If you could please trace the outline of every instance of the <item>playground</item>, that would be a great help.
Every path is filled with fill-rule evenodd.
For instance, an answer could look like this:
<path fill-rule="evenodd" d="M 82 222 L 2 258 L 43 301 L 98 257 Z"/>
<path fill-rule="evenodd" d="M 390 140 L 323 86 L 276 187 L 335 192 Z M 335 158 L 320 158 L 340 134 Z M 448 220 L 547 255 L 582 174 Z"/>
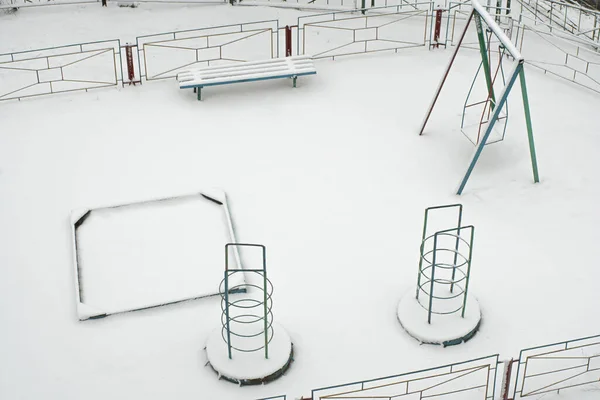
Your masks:
<path fill-rule="evenodd" d="M 522 349 L 600 334 L 598 270 L 588 252 L 595 247 L 600 211 L 598 92 L 526 65 L 528 93 L 540 180 L 534 184 L 526 118 L 518 82 L 508 99 L 510 111 L 502 141 L 485 146 L 460 197 L 456 192 L 477 147 L 461 131 L 462 111 L 482 56 L 477 49 L 461 48 L 423 135 L 418 132 L 455 47 L 430 49 L 431 16 L 401 9 L 391 16 L 393 24 L 374 23 L 360 32 L 405 22 L 400 31 L 387 32 L 385 50 L 345 58 L 329 52 L 345 43 L 339 28 L 312 20 L 326 11 L 253 6 L 144 3 L 129 9 L 110 2 L 106 10 L 97 3 L 20 9 L 16 14 L 0 15 L 1 52 L 9 54 L 78 43 L 107 42 L 78 49 L 83 69 L 66 56 L 35 51 L 37 58 L 60 66 L 87 85 L 69 93 L 32 96 L 0 102 L 0 266 L 0 398 L 125 399 L 255 399 L 286 394 L 289 400 L 307 396 L 316 388 L 398 375 L 403 383 L 424 377 L 411 371 L 433 369 L 430 375 L 451 373 L 453 364 L 468 373 L 435 399 L 500 399 L 501 361 L 519 357 Z M 265 244 L 274 322 L 284 327 L 293 344 L 293 361 L 284 375 L 266 385 L 240 386 L 219 378 L 207 363 L 205 344 L 222 320 L 221 297 L 216 295 L 225 269 L 224 248 L 227 241 Z M 475 226 L 469 293 L 477 297 L 482 317 L 478 332 L 468 342 L 448 347 L 421 344 L 405 331 L 397 319 L 398 302 L 416 287 L 425 207 L 462 203 L 466 222 Z M 219 60 L 241 58 L 250 61 L 285 55 L 285 25 L 298 25 L 298 17 L 310 27 L 292 37 L 294 55 L 318 40 L 317 75 L 299 78 L 295 88 L 285 79 L 204 88 L 201 102 L 191 90 L 180 90 L 172 63 L 185 63 L 185 50 L 161 55 L 165 45 L 209 54 L 211 46 L 163 33 L 189 31 L 197 38 L 198 30 L 221 26 Z M 82 225 L 82 242 L 91 237 L 111 246 L 88 249 L 96 263 L 81 263 L 81 282 L 96 282 L 93 301 L 116 315 L 81 321 L 73 245 L 74 224 L 87 210 L 94 210 Z M 600 397 L 598 384 L 541 395 L 526 384 L 521 385 L 519 398 L 592 400 Z M 180 197 L 185 213 L 176 215 L 161 202 L 137 210 L 139 217 L 124 225 L 113 219 L 128 209 L 119 206 L 203 193 L 213 199 Z M 122 246 L 134 224 L 140 232 L 163 226 L 150 245 Z M 120 46 L 152 36 L 132 52 L 136 76 L 143 84 L 128 85 L 125 53 Z M 589 359 L 598 380 L 598 337 L 574 352 Z M 144 249 L 154 251 L 142 257 L 148 265 L 159 262 L 169 267 L 150 270 L 130 261 Z M 313 399 L 343 398 L 344 388 L 312 392 Z M 478 41 L 474 28 L 465 38 L 470 46 Z M 463 384 L 475 392 L 448 394 Z M 230 27 L 258 23 L 236 33 Z M 0 73 L 0 85 L 27 85 L 7 81 Z M 394 396 L 395 390 L 363 394 Z M 205 274 L 193 268 L 198 264 L 212 272 Z M 148 288 L 164 282 L 163 292 Z M 104 249 L 114 249 L 112 260 Z"/>

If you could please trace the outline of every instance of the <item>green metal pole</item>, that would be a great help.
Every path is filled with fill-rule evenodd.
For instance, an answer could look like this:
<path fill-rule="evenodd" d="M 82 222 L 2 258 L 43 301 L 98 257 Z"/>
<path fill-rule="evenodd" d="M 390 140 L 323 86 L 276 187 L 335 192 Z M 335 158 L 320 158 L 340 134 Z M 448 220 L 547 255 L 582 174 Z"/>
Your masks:
<path fill-rule="evenodd" d="M 529 145 L 534 179 L 534 182 L 539 182 L 539 178 L 537 162 L 534 140 L 533 135 L 532 125 L 529 104 L 524 69 L 522 66 L 519 74 L 522 93 L 525 115 Z"/>
<path fill-rule="evenodd" d="M 491 74 L 484 34 L 482 28 L 481 17 L 475 12 L 475 21 L 477 32 L 479 45 L 486 81 L 488 88 L 488 94 L 492 101 L 491 110 L 493 111 L 496 103 Z"/>
<path fill-rule="evenodd" d="M 264 322 L 264 330 L 265 352 L 265 359 L 269 359 L 268 350 L 268 342 L 269 344 L 268 335 L 268 311 L 267 302 L 268 298 L 267 293 L 268 288 L 267 285 L 266 257 L 266 248 L 263 246 L 262 250 L 263 254 L 263 300 Z"/>
<path fill-rule="evenodd" d="M 428 324 L 431 324 L 432 305 L 434 296 L 434 290 L 435 268 L 436 261 L 437 239 L 437 232 L 434 236 L 434 244 L 431 269 L 431 277 L 430 294 L 428 312 Z"/>
<path fill-rule="evenodd" d="M 519 64 L 509 79 L 502 95 L 499 101 L 498 106 L 494 111 L 483 137 L 480 141 L 466 173 L 461 182 L 457 191 L 457 195 L 461 195 L 472 172 L 490 135 L 496 122 L 497 122 L 500 112 L 514 84 L 518 75 L 522 69 L 522 64 Z"/>
<path fill-rule="evenodd" d="M 469 254 L 468 265 L 467 269 L 465 286 L 463 302 L 462 312 L 461 316 L 464 318 L 467 300 L 470 275 L 471 262 L 472 258 L 473 241 L 474 237 L 474 228 L 475 227 L 471 226 L 471 234 L 469 246 Z"/>
<path fill-rule="evenodd" d="M 454 283 L 456 271 L 456 267 L 458 259 L 458 254 L 460 242 L 460 236 L 462 220 L 462 205 L 463 204 L 459 205 L 459 210 L 458 221 L 455 246 L 455 251 L 453 261 L 452 278 L 452 282 L 450 288 L 450 292 L 453 293 Z"/>
<path fill-rule="evenodd" d="M 232 360 L 231 340 L 230 327 L 229 304 L 229 290 L 228 279 L 229 273 L 226 269 L 224 279 L 225 279 L 224 286 L 225 307 L 226 321 L 227 336 L 228 358 Z M 227 252 L 227 247 L 226 250 Z"/>
<path fill-rule="evenodd" d="M 425 209 L 425 214 L 423 228 L 422 240 L 420 248 L 420 250 L 419 267 L 417 285 L 416 294 L 416 298 L 418 301 L 420 289 L 420 284 L 422 271 L 422 267 L 423 255 L 425 243 L 424 243 L 426 232 L 429 208 Z"/>

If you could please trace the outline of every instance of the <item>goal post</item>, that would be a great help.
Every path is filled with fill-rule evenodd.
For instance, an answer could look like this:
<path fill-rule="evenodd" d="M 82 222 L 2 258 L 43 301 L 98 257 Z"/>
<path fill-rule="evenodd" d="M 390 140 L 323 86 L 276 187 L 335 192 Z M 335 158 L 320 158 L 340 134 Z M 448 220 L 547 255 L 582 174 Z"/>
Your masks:
<path fill-rule="evenodd" d="M 471 22 L 475 20 L 480 55 L 487 88 L 487 100 L 491 117 L 480 126 L 485 129 L 483 134 L 477 142 L 475 151 L 464 176 L 460 182 L 456 194 L 462 194 L 470 176 L 496 124 L 501 117 L 501 113 L 517 79 L 520 81 L 526 125 L 534 182 L 539 182 L 539 178 L 528 97 L 524 69 L 524 58 L 493 17 L 477 0 L 472 0 L 472 11 L 449 63 L 437 88 L 420 128 L 419 135 L 423 133 L 458 53 Z M 484 31 L 488 31 L 512 59 L 506 81 L 499 93 L 495 92 L 494 81 L 488 59 L 490 50 L 487 44 Z"/>

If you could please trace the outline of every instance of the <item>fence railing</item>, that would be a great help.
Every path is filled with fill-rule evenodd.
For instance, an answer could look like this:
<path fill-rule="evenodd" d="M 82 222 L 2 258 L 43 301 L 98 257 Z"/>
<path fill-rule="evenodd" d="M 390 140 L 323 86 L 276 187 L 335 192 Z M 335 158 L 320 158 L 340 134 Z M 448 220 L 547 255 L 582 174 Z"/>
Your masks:
<path fill-rule="evenodd" d="M 179 71 L 190 68 L 279 57 L 285 53 L 281 49 L 285 35 L 280 35 L 279 20 L 268 20 L 140 36 L 124 50 L 119 40 L 113 40 L 10 53 L 0 55 L 0 100 L 20 99 L 33 96 L 81 90 L 85 91 L 129 82 L 134 73 L 142 82 L 175 77 Z M 360 0 L 360 10 L 332 12 L 299 17 L 298 22 L 290 31 L 296 45 L 295 54 L 306 54 L 316 58 L 331 58 L 375 52 L 394 51 L 431 44 L 435 15 L 433 2 L 401 0 L 397 6 L 375 7 L 382 0 Z M 578 22 L 583 21 L 576 31 L 561 30 L 554 25 L 534 20 L 529 25 L 518 23 L 505 13 L 508 9 L 504 7 L 496 8 L 496 17 L 505 22 L 504 29 L 523 50 L 523 32 L 542 41 L 548 50 L 541 59 L 530 55 L 526 45 L 524 51 L 531 64 L 547 73 L 600 92 L 600 50 L 591 39 L 600 40 L 600 12 L 577 7 L 564 5 L 570 21 L 574 21 L 569 10 L 575 10 Z M 450 2 L 445 10 L 446 38 L 442 45 L 452 44 L 456 33 L 465 25 L 471 7 L 468 1 Z M 542 0 L 517 0 L 523 4 L 541 4 Z M 462 47 L 478 49 L 476 43 L 467 40 Z M 553 4 L 559 4 L 553 0 L 543 0 Z M 517 19 L 528 21 L 526 16 Z M 554 59 L 546 60 L 551 54 Z M 3 0 L 15 2 L 23 0 Z M 316 0 L 325 2 L 334 0 Z"/>
<path fill-rule="evenodd" d="M 330 58 L 367 53 L 386 51 L 396 51 L 405 48 L 425 46 L 427 42 L 428 27 L 429 17 L 433 8 L 433 2 L 423 2 L 387 7 L 370 8 L 368 14 L 359 14 L 352 12 L 337 12 L 299 17 L 297 28 L 297 54 L 305 54 L 317 58 Z"/>
<path fill-rule="evenodd" d="M 537 29 L 533 26 L 521 25 L 516 28 L 516 42 L 523 54 L 529 54 L 526 63 L 549 74 L 572 82 L 594 91 L 600 94 L 600 51 L 591 51 L 587 45 L 563 38 L 551 33 Z M 525 36 L 530 37 L 524 41 Z M 544 51 L 540 51 L 543 47 Z"/>
<path fill-rule="evenodd" d="M 593 42 L 600 43 L 600 11 L 590 9 L 576 5 L 554 0 L 516 0 L 520 10 L 518 14 L 520 17 L 530 15 L 534 25 L 540 24 L 549 26 L 549 31 L 557 28 L 562 31 L 569 32 L 577 37 L 586 38 Z"/>
<path fill-rule="evenodd" d="M 119 39 L 60 46 L 50 48 L 0 54 L 0 100 L 18 100 L 28 97 L 76 91 L 86 91 L 93 89 L 115 86 L 122 80 L 121 46 Z"/>
<path fill-rule="evenodd" d="M 557 392 L 578 387 L 595 385 L 600 398 L 600 335 L 593 336 L 546 345 L 521 350 L 519 358 L 516 376 L 516 382 L 513 393 L 514 400 Z"/>
<path fill-rule="evenodd" d="M 183 69 L 272 58 L 279 57 L 279 31 L 278 20 L 269 20 L 205 28 L 170 32 L 159 34 L 140 36 L 136 38 L 138 64 L 141 77 L 147 81 L 174 77 Z"/>
<path fill-rule="evenodd" d="M 312 390 L 311 400 L 346 399 L 350 398 L 361 399 L 372 398 L 390 400 L 404 396 L 417 399 L 433 398 L 438 399 L 457 399 L 456 395 L 460 392 L 460 398 L 466 400 L 493 400 L 494 396 L 497 368 L 499 361 L 497 354 L 489 356 L 408 373 L 320 388 Z"/>
<path fill-rule="evenodd" d="M 313 389 L 308 400 L 377 399 L 383 400 L 432 398 L 442 400 L 502 400 L 539 399 L 553 392 L 559 393 L 565 390 L 574 391 L 579 388 L 586 391 L 595 390 L 600 394 L 600 335 L 581 338 L 524 349 L 520 351 L 518 360 L 501 361 L 498 354 L 406 373 L 365 380 L 346 383 Z M 258 400 L 274 400 L 285 399 L 285 395 Z M 516 364 L 516 375 L 512 374 Z M 496 390 L 499 382 L 501 390 Z"/>

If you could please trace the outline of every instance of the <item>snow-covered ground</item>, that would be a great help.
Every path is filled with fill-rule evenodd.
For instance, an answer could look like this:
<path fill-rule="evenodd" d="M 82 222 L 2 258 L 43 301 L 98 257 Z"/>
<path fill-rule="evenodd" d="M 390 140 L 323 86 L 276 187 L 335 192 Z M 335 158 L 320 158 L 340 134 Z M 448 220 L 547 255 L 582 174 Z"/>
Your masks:
<path fill-rule="evenodd" d="M 600 333 L 598 272 L 594 255 L 600 218 L 598 95 L 528 68 L 527 76 L 541 180 L 533 185 L 518 85 L 513 96 L 506 140 L 486 148 L 462 196 L 453 195 L 474 150 L 459 130 L 461 108 L 478 62 L 477 52 L 462 51 L 424 137 L 416 133 L 451 51 L 416 48 L 399 52 L 317 62 L 318 75 L 299 80 L 297 89 L 281 80 L 204 89 L 202 103 L 189 90 L 181 91 L 173 80 L 0 104 L 0 398 L 5 399 L 248 399 L 284 393 L 293 399 L 310 393 L 311 388 L 405 372 L 499 353 L 502 358 L 518 357 L 519 349 Z M 294 344 L 295 360 L 286 376 L 266 386 L 240 387 L 218 379 L 205 364 L 204 343 L 220 322 L 219 299 L 212 298 L 80 323 L 76 312 L 70 220 L 71 210 L 189 193 L 215 186 L 227 192 L 238 240 L 266 244 L 268 272 L 273 285 L 274 320 L 286 328 Z M 464 204 L 466 220 L 475 226 L 471 290 L 481 305 L 484 319 L 479 333 L 468 343 L 448 348 L 420 345 L 403 331 L 395 317 L 399 299 L 415 286 L 424 207 L 457 202 Z M 295 22 L 299 12 L 272 8 L 145 5 L 135 9 L 91 5 L 33 8 L 0 17 L 1 52 L 112 38 L 131 40 L 137 35 L 231 23 L 279 18 L 282 25 Z M 566 390 L 557 398 L 598 399 L 598 392 L 577 392 L 574 398 Z"/>

